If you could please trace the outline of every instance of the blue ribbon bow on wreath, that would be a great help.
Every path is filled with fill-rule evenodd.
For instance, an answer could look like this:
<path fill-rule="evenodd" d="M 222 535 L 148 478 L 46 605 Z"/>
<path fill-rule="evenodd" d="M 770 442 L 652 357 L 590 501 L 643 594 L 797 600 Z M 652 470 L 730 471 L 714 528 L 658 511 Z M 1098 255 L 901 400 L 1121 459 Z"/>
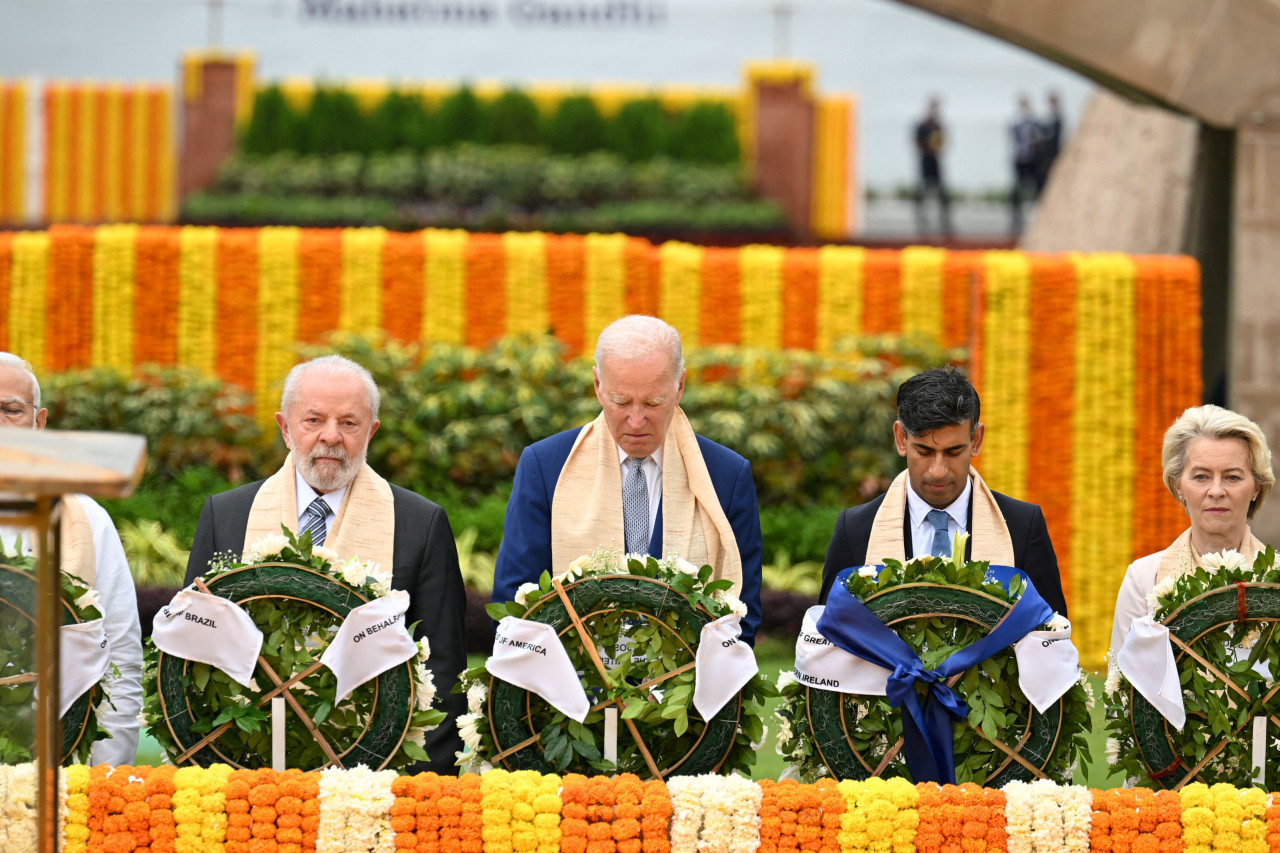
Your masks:
<path fill-rule="evenodd" d="M 955 784 L 955 769 L 951 723 L 967 718 L 969 708 L 962 698 L 945 683 L 948 678 L 975 666 L 1048 622 L 1054 614 L 1022 570 L 1005 566 L 990 566 L 986 577 L 999 581 L 1007 590 L 1013 577 L 1021 575 L 1027 587 L 1015 605 L 988 635 L 948 657 L 937 669 L 927 670 L 915 652 L 846 588 L 845 579 L 854 568 L 845 569 L 837 577 L 816 627 L 822 635 L 842 650 L 892 671 L 887 682 L 886 696 L 892 707 L 906 709 L 903 718 L 904 756 L 913 780 Z M 923 700 L 916 688 L 917 682 L 926 685 Z"/>

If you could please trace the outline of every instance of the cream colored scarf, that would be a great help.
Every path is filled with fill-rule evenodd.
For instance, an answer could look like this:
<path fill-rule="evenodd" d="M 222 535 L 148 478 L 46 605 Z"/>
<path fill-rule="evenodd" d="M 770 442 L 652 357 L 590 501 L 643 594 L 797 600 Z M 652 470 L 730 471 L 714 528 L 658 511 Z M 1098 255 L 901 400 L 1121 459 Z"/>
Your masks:
<path fill-rule="evenodd" d="M 90 521 L 78 495 L 63 495 L 61 522 L 61 552 L 62 570 L 74 575 L 92 587 L 96 580 L 96 551 Z"/>
<path fill-rule="evenodd" d="M 387 571 L 393 568 L 394 542 L 394 501 L 389 484 L 366 464 L 358 473 L 348 488 L 336 517 L 329 526 L 325 546 L 334 551 L 344 560 L 354 557 L 377 564 Z M 291 453 L 279 471 L 266 480 L 255 496 L 248 518 L 242 550 L 262 538 L 281 534 L 281 524 L 296 533 L 298 516 L 295 468 Z"/>
<path fill-rule="evenodd" d="M 1169 577 L 1177 578 L 1190 571 L 1200 563 L 1193 551 L 1191 540 L 1191 528 L 1188 528 L 1162 553 L 1155 579 L 1156 584 Z M 1257 553 L 1267 546 L 1254 536 L 1247 526 L 1241 551 L 1251 565 Z"/>
<path fill-rule="evenodd" d="M 581 430 L 558 478 L 552 502 L 551 534 L 553 576 L 563 575 L 572 561 L 601 547 L 618 547 L 624 540 L 621 475 L 617 446 L 602 415 Z M 742 573 L 741 558 L 733 531 L 717 497 L 695 435 L 683 411 L 677 408 L 664 442 L 662 503 L 663 547 L 667 554 L 675 554 L 697 565 L 712 564 L 715 578 L 731 579 L 736 594 L 741 592 Z"/>
<path fill-rule="evenodd" d="M 972 480 L 971 501 L 972 508 L 970 534 L 972 560 L 989 562 L 995 565 L 1014 566 L 1014 552 L 1010 533 L 993 495 L 977 471 L 971 467 L 970 476 Z M 904 522 L 907 511 L 907 472 L 903 471 L 892 483 L 874 519 L 864 561 L 870 564 L 881 562 L 885 559 L 905 560 Z"/>

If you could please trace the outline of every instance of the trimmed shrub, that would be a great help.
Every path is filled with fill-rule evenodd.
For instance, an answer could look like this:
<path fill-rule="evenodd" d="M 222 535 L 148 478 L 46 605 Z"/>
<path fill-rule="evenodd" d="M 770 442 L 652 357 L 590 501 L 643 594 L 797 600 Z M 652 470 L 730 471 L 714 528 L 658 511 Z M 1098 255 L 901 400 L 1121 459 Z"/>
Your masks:
<path fill-rule="evenodd" d="M 560 104 L 548 122 L 546 134 L 546 144 L 554 152 L 574 155 L 607 149 L 609 145 L 609 133 L 604 120 L 592 99 L 584 95 L 566 97 Z"/>
<path fill-rule="evenodd" d="M 432 138 L 432 121 L 428 107 L 421 98 L 393 89 L 378 105 L 368 120 L 367 150 L 372 153 L 384 153 L 406 151 L 421 153 L 430 146 Z"/>
<path fill-rule="evenodd" d="M 465 85 L 441 102 L 435 115 L 433 140 L 436 144 L 448 146 L 464 142 L 487 143 L 490 138 L 490 131 L 486 112 L 470 87 Z"/>
<path fill-rule="evenodd" d="M 486 108 L 490 130 L 489 140 L 494 144 L 539 145 L 542 141 L 542 118 L 536 105 L 530 97 L 518 88 L 511 88 L 506 90 Z"/>
<path fill-rule="evenodd" d="M 361 153 L 368 151 L 368 140 L 365 130 L 365 123 L 355 97 L 344 88 L 320 86 L 315 89 L 303 126 L 306 131 L 305 139 L 299 147 L 300 152 L 314 154 Z"/>
<path fill-rule="evenodd" d="M 240 148 L 244 153 L 264 155 L 282 151 L 294 151 L 300 142 L 299 136 L 302 132 L 302 119 L 290 104 L 279 87 L 272 85 L 256 92 L 252 117 L 240 140 Z"/>
<path fill-rule="evenodd" d="M 609 127 L 612 149 L 631 162 L 644 161 L 661 156 L 666 149 L 671 131 L 671 123 L 661 103 L 657 99 L 648 98 L 628 101 L 622 106 Z"/>
<path fill-rule="evenodd" d="M 680 116 L 672 133 L 667 152 L 673 158 L 692 162 L 729 164 L 740 162 L 740 153 L 733 114 L 725 104 L 704 102 L 695 104 Z"/>

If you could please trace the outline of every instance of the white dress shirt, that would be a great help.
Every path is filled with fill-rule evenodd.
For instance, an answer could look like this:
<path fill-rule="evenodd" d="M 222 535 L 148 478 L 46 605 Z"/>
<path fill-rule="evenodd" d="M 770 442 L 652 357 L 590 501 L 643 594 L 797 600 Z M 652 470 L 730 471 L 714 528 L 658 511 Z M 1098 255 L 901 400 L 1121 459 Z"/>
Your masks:
<path fill-rule="evenodd" d="M 927 518 L 928 512 L 937 508 L 930 505 L 914 491 L 908 478 L 907 489 L 907 497 L 914 558 L 920 558 L 931 554 L 936 527 Z M 958 498 L 943 510 L 949 515 L 948 526 L 949 549 L 957 533 L 967 532 L 968 513 L 972 490 L 972 480 L 967 476 L 965 486 Z"/>
<path fill-rule="evenodd" d="M 645 458 L 641 470 L 645 478 L 649 504 L 649 534 L 648 541 L 652 541 L 653 532 L 662 497 L 663 471 L 662 467 L 663 457 L 663 450 L 660 446 L 653 454 Z M 620 471 L 624 486 L 631 467 L 630 463 L 631 457 L 622 448 L 618 447 Z"/>
<path fill-rule="evenodd" d="M 345 486 L 323 495 L 318 494 L 303 478 L 295 467 L 296 487 L 298 518 L 295 532 L 302 530 L 309 505 L 318 497 L 323 498 L 332 511 L 333 517 L 326 520 L 326 536 L 340 508 L 348 486 Z"/>

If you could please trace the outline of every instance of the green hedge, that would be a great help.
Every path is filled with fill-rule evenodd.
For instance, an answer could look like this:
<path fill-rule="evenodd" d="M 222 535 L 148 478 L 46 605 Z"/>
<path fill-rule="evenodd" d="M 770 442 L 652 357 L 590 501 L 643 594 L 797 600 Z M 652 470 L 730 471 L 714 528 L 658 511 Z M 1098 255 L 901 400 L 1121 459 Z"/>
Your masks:
<path fill-rule="evenodd" d="M 722 103 L 698 102 L 683 110 L 669 111 L 652 97 L 627 102 L 614 117 L 605 118 L 587 94 L 565 97 L 551 115 L 542 115 L 530 97 L 518 88 L 509 88 L 497 98 L 485 103 L 466 84 L 449 94 L 434 110 L 420 97 L 394 89 L 368 112 L 361 112 L 353 95 L 344 88 L 320 85 L 305 110 L 295 110 L 278 86 L 267 86 L 256 93 L 253 114 L 240 139 L 240 150 L 249 154 L 390 153 L 402 150 L 420 153 L 465 143 L 518 143 L 542 146 L 567 155 L 609 150 L 633 161 L 669 156 L 703 163 L 736 164 L 740 158 L 733 112 Z"/>

